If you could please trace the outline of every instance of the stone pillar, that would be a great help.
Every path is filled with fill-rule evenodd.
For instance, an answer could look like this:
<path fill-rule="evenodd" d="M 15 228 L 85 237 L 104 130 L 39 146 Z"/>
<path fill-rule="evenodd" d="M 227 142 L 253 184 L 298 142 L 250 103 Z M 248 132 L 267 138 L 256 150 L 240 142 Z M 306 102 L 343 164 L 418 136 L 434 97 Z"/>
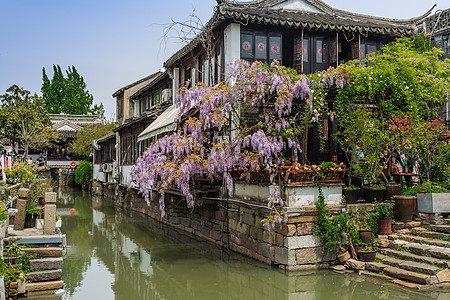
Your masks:
<path fill-rule="evenodd" d="M 24 228 L 26 212 L 27 204 L 27 200 L 29 193 L 29 189 L 24 188 L 20 188 L 18 191 L 18 198 L 16 207 L 18 211 L 15 215 L 14 226 L 14 230 L 23 230 Z"/>
<path fill-rule="evenodd" d="M 51 235 L 56 233 L 56 205 L 57 193 L 55 192 L 46 192 L 45 195 L 44 217 L 44 232 L 42 232 L 46 235 Z"/>

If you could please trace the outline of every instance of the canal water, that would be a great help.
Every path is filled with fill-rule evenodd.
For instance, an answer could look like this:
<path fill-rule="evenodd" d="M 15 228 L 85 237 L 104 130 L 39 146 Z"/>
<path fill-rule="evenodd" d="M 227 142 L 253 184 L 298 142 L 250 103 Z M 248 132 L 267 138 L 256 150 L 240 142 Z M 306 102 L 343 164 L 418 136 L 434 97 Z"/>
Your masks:
<path fill-rule="evenodd" d="M 382 280 L 350 273 L 343 274 L 331 271 L 309 271 L 286 274 L 268 266 L 234 253 L 228 253 L 215 246 L 189 237 L 139 214 L 115 209 L 108 201 L 79 190 L 59 190 L 58 214 L 62 217 L 62 230 L 67 236 L 68 245 L 64 258 L 63 278 L 65 286 L 63 295 L 48 297 L 51 299 L 178 299 L 325 299 L 450 299 L 450 294 L 443 291 L 416 291 L 401 287 Z M 75 216 L 70 214 L 71 207 L 76 210 Z"/>

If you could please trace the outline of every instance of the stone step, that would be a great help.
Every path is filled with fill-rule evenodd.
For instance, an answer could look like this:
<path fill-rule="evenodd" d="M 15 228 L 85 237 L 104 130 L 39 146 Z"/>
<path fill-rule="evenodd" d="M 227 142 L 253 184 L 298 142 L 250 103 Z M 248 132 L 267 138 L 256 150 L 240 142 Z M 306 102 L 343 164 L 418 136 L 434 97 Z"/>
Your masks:
<path fill-rule="evenodd" d="M 438 239 L 434 239 L 425 237 L 409 235 L 401 235 L 400 238 L 404 240 L 409 242 L 418 243 L 422 245 L 431 245 L 450 249 L 450 241 L 446 241 Z"/>
<path fill-rule="evenodd" d="M 27 283 L 26 286 L 26 291 L 31 292 L 41 291 L 50 290 L 56 290 L 62 288 L 64 284 L 62 280 L 57 280 L 59 281 L 51 281 L 41 282 Z"/>
<path fill-rule="evenodd" d="M 417 255 L 424 256 L 434 257 L 440 259 L 450 260 L 450 250 L 449 248 L 423 244 L 409 242 L 404 240 L 392 240 L 389 244 L 389 248 L 394 250 L 398 250 L 412 253 Z"/>
<path fill-rule="evenodd" d="M 421 263 L 424 263 L 437 266 L 440 268 L 444 269 L 449 267 L 450 265 L 450 261 L 440 259 L 432 257 L 424 256 L 422 256 L 407 252 L 403 251 L 399 251 L 388 248 L 383 248 L 385 249 L 380 249 L 380 252 L 385 255 L 405 260 L 413 261 Z"/>
<path fill-rule="evenodd" d="M 62 257 L 59 257 L 55 258 L 51 258 L 31 259 L 29 262 L 30 269 L 31 268 L 47 270 L 58 269 L 62 269 L 63 265 L 63 261 Z"/>
<path fill-rule="evenodd" d="M 421 284 L 432 285 L 438 284 L 438 281 L 437 276 L 433 275 L 428 275 L 406 270 L 392 266 L 390 266 L 385 268 L 384 267 L 383 272 L 388 276 L 396 278 L 410 281 Z"/>
<path fill-rule="evenodd" d="M 391 266 L 405 270 L 415 272 L 422 273 L 430 275 L 436 275 L 439 271 L 443 270 L 441 268 L 418 262 L 408 261 L 392 257 L 388 257 L 382 260 L 383 264 Z"/>
<path fill-rule="evenodd" d="M 439 232 L 428 230 L 422 227 L 418 227 L 411 230 L 411 233 L 414 235 L 430 238 L 435 239 L 447 240 L 448 242 L 450 239 L 450 234 L 446 233 Z"/>
<path fill-rule="evenodd" d="M 35 255 L 39 257 L 62 257 L 63 252 L 63 248 L 59 247 L 41 247 L 37 248 L 22 248 L 22 251 L 29 254 Z"/>
<path fill-rule="evenodd" d="M 439 232 L 446 233 L 450 234 L 450 225 L 427 225 L 426 227 L 431 229 L 433 231 Z"/>
<path fill-rule="evenodd" d="M 36 282 L 49 281 L 54 280 L 61 279 L 62 275 L 62 271 L 61 269 L 57 269 L 55 270 L 50 270 L 31 272 L 27 274 L 26 275 L 26 279 L 29 281 Z"/>

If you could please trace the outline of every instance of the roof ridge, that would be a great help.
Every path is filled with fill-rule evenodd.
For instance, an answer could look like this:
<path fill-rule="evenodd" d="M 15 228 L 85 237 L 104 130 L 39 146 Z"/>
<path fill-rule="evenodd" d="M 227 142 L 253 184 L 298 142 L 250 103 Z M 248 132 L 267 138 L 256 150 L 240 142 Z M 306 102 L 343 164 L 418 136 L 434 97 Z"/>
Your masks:
<path fill-rule="evenodd" d="M 359 20 L 366 20 L 384 22 L 394 24 L 409 25 L 416 24 L 428 16 L 437 5 L 435 3 L 427 12 L 420 16 L 414 18 L 406 19 L 395 19 L 375 16 L 356 13 L 351 12 L 335 8 L 327 4 L 323 1 L 319 0 L 302 0 L 314 6 L 327 13 L 338 16 L 343 17 L 351 18 Z M 217 0 L 219 5 L 224 4 L 232 8 L 238 9 L 259 8 L 265 6 L 273 6 L 284 2 L 287 0 L 260 0 L 240 2 L 227 0 Z"/>

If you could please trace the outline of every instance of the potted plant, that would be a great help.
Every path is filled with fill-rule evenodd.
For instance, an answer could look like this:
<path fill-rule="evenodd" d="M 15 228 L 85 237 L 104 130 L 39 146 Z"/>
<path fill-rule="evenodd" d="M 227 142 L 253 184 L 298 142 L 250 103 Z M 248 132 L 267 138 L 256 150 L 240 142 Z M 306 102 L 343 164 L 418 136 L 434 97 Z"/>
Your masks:
<path fill-rule="evenodd" d="M 397 195 L 401 195 L 401 185 L 400 183 L 390 182 L 385 184 L 384 183 L 385 188 L 383 198 L 383 200 L 390 200 L 393 196 Z"/>
<path fill-rule="evenodd" d="M 375 260 L 376 252 L 376 251 L 372 250 L 374 249 L 368 246 L 365 246 L 362 250 L 358 251 L 358 256 L 361 261 L 368 262 L 372 262 Z"/>
<path fill-rule="evenodd" d="M 5 238 L 7 233 L 7 229 L 9 225 L 9 221 L 8 210 L 5 206 L 1 205 L 0 206 L 0 239 L 3 238 Z"/>
<path fill-rule="evenodd" d="M 437 184 L 430 182 L 425 183 L 414 187 L 409 189 L 406 189 L 401 193 L 405 195 L 417 196 L 417 209 L 419 213 L 450 213 L 450 191 L 443 187 Z"/>
<path fill-rule="evenodd" d="M 392 219 L 394 215 L 394 206 L 395 202 L 392 200 L 388 200 L 384 202 L 375 202 L 375 205 L 373 209 L 373 212 L 377 220 L 378 226 L 378 234 L 388 234 L 392 233 Z"/>
<path fill-rule="evenodd" d="M 354 204 L 358 202 L 360 192 L 360 188 L 352 184 L 351 185 L 343 187 L 342 189 L 343 195 L 347 204 Z"/>

